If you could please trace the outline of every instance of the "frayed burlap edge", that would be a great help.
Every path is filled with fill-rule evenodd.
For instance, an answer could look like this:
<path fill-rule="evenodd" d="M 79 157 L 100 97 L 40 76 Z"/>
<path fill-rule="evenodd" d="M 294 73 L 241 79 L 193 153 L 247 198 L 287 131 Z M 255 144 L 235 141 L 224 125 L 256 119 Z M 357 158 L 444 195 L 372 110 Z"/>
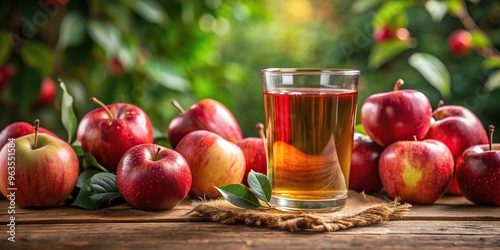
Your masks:
<path fill-rule="evenodd" d="M 365 226 L 381 222 L 401 218 L 411 207 L 410 203 L 401 204 L 398 199 L 389 202 L 367 195 L 357 193 L 359 197 L 366 199 L 366 209 L 362 207 L 358 207 L 354 213 L 349 213 L 349 202 L 342 212 L 320 213 L 299 213 L 285 212 L 274 209 L 265 208 L 253 209 L 245 209 L 234 206 L 225 200 L 220 199 L 207 201 L 198 201 L 193 203 L 194 209 L 190 212 L 201 216 L 208 217 L 213 221 L 229 224 L 239 223 L 254 226 L 260 226 L 290 231 L 292 232 L 299 231 L 331 232 L 359 226 Z"/>

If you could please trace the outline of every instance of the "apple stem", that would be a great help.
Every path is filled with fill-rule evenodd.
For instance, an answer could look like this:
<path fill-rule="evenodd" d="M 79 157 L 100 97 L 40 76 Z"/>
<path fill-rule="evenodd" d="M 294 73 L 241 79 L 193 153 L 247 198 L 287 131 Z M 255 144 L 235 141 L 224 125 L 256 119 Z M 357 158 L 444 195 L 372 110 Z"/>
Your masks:
<path fill-rule="evenodd" d="M 96 98 L 91 96 L 90 101 L 98 104 L 103 108 L 104 108 L 104 109 L 110 117 L 112 119 L 114 119 L 114 117 L 112 113 L 106 105 L 102 102 Z"/>
<path fill-rule="evenodd" d="M 417 135 L 413 135 L 414 141 L 418 141 L 418 140 L 416 136 Z"/>
<path fill-rule="evenodd" d="M 160 155 L 161 148 L 159 147 L 158 146 L 156 154 L 154 158 L 154 161 L 157 161 L 158 159 L 159 153 Z"/>
<path fill-rule="evenodd" d="M 185 112 L 185 111 L 182 107 L 175 99 L 171 99 L 171 101 L 170 101 L 173 106 L 182 114 L 186 113 Z"/>
<path fill-rule="evenodd" d="M 398 91 L 400 87 L 404 84 L 404 82 L 401 78 L 397 80 L 395 85 L 393 91 Z"/>
<path fill-rule="evenodd" d="M 36 149 L 37 147 L 38 141 L 38 137 L 39 123 L 40 123 L 39 119 L 36 119 L 35 122 L 35 134 L 34 145 L 33 149 Z"/>
<path fill-rule="evenodd" d="M 443 100 L 439 100 L 437 105 L 437 109 L 438 108 L 444 105 L 444 101 Z"/>
<path fill-rule="evenodd" d="M 492 148 L 493 139 L 494 129 L 495 127 L 493 125 L 489 125 L 489 149 L 491 152 Z"/>

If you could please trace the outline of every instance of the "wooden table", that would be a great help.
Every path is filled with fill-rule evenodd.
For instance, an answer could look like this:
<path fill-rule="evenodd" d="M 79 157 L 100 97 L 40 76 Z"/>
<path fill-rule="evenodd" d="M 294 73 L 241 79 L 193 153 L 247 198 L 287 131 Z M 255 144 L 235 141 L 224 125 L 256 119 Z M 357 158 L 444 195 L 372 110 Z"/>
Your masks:
<path fill-rule="evenodd" d="M 386 248 L 401 249 L 417 248 L 422 249 L 458 249 L 485 248 L 500 249 L 500 207 L 489 207 L 473 205 L 462 197 L 444 197 L 435 204 L 428 206 L 414 206 L 403 219 L 330 233 L 322 233 L 302 232 L 294 233 L 270 229 L 240 225 L 227 225 L 209 221 L 208 219 L 186 214 L 191 208 L 190 201 L 186 200 L 171 211 L 151 212 L 134 209 L 125 204 L 116 205 L 109 208 L 89 211 L 69 206 L 47 209 L 16 209 L 16 243 L 9 242 L 7 233 L 9 218 L 7 211 L 8 204 L 6 200 L 0 200 L 1 212 L 0 249 L 182 249 L 323 249 L 327 248 L 378 249 Z"/>

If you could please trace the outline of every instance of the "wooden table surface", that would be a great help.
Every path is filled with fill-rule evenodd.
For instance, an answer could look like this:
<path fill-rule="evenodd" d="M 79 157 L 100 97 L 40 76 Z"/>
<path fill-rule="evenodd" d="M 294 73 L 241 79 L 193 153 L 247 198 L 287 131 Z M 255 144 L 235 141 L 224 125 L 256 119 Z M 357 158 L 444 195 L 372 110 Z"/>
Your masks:
<path fill-rule="evenodd" d="M 468 249 L 483 248 L 500 249 L 500 207 L 490 207 L 473 205 L 462 197 L 447 197 L 441 198 L 435 205 L 423 206 L 415 205 L 402 219 L 373 225 L 329 233 L 298 232 L 294 233 L 265 228 L 236 225 L 220 224 L 204 218 L 187 214 L 191 209 L 191 200 L 186 200 L 172 210 L 159 212 L 142 211 L 131 207 L 126 204 L 122 204 L 99 210 L 86 210 L 70 206 L 47 209 L 25 209 L 17 208 L 15 220 L 16 228 L 15 243 L 7 241 L 9 217 L 7 200 L 0 200 L 1 216 L 0 249 L 187 249 L 335 249 L 381 249 L 385 248 L 400 249 Z"/>

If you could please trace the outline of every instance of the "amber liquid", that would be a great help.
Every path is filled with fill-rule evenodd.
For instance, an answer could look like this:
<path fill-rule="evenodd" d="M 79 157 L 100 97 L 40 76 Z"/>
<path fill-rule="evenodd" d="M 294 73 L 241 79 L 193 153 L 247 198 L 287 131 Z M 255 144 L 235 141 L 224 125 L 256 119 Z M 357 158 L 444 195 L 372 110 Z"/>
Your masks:
<path fill-rule="evenodd" d="M 357 92 L 352 90 L 305 88 L 286 88 L 264 94 L 267 142 L 266 146 L 268 161 L 268 175 L 271 181 L 274 197 L 299 200 L 326 200 L 338 197 L 346 198 L 350 170 L 350 166 L 357 101 Z"/>

